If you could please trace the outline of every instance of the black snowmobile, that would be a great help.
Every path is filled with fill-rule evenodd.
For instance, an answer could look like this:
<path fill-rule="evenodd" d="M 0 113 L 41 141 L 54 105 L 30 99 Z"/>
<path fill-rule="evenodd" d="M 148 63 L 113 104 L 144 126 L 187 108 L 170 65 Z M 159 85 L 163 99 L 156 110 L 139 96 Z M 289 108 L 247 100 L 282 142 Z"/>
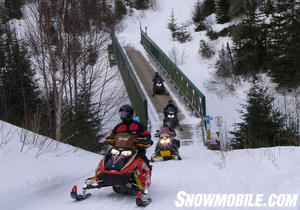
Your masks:
<path fill-rule="evenodd" d="M 165 117 L 163 121 L 163 126 L 166 127 L 171 127 L 169 128 L 174 129 L 178 127 L 179 127 L 180 130 L 182 130 L 182 128 L 179 123 L 179 121 L 177 117 L 177 115 L 175 111 L 171 109 L 169 109 L 165 111 L 164 115 Z"/>
<path fill-rule="evenodd" d="M 169 92 L 168 94 L 164 85 L 163 80 L 158 80 L 154 82 L 153 87 L 153 92 L 152 96 L 156 95 L 155 94 L 159 95 L 163 95 L 164 94 L 169 95 Z"/>

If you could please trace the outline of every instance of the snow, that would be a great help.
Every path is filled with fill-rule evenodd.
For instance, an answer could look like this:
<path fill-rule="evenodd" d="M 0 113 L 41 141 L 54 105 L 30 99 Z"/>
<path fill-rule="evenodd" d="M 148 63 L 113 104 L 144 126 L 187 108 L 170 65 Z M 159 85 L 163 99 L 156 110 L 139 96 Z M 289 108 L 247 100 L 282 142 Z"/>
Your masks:
<path fill-rule="evenodd" d="M 111 209 L 136 209 L 135 197 L 115 194 L 111 188 L 91 190 L 92 196 L 85 201 L 77 202 L 71 199 L 69 194 L 74 184 L 81 188 L 85 179 L 94 175 L 94 170 L 103 156 L 79 149 L 35 134 L 4 122 L 0 121 L 0 210 L 42 210 Z M 248 150 L 239 150 L 224 152 L 207 150 L 203 145 L 200 134 L 196 127 L 198 120 L 190 115 L 180 103 L 179 108 L 184 111 L 185 123 L 193 124 L 193 145 L 180 147 L 180 152 L 183 160 L 179 161 L 174 160 L 153 163 L 152 182 L 149 194 L 153 201 L 147 209 L 175 209 L 176 194 L 180 191 L 185 191 L 189 193 L 259 193 L 267 195 L 271 193 L 293 193 L 300 194 L 300 147 L 279 147 Z M 199 57 L 198 50 L 200 39 L 209 40 L 203 32 L 192 33 L 193 40 L 184 45 L 171 40 L 171 35 L 166 26 L 173 7 L 175 16 L 179 22 L 190 22 L 190 16 L 195 0 L 159 0 L 155 10 L 143 11 L 134 11 L 132 16 L 126 18 L 123 23 L 123 31 L 117 32 L 117 36 L 122 46 L 129 44 L 139 50 L 148 58 L 146 53 L 140 43 L 140 22 L 144 30 L 146 25 L 149 37 L 160 46 L 168 54 L 174 46 L 180 55 L 184 53 L 183 63 L 178 66 L 206 96 L 207 106 L 207 113 L 212 116 L 222 116 L 224 121 L 224 128 L 231 128 L 232 123 L 240 120 L 239 113 L 235 110 L 240 108 L 240 104 L 244 102 L 247 85 L 239 88 L 235 95 L 226 94 L 221 98 L 208 92 L 204 87 L 204 82 L 210 77 L 217 54 L 212 60 L 204 60 Z M 158 116 L 152 104 L 150 104 L 149 118 L 153 128 L 159 128 Z M 211 42 L 217 52 L 229 38 L 223 38 Z M 214 30 L 221 30 L 223 26 L 219 25 L 213 25 Z M 148 157 L 153 153 L 154 145 L 147 152 Z M 287 208 L 300 210 L 300 202 L 298 198 L 297 208 Z M 254 209 L 250 207 L 237 208 L 238 209 Z M 272 209 L 270 208 L 255 208 L 259 209 Z M 177 97 L 172 92 L 171 96 Z M 206 208 L 210 209 L 221 209 L 219 208 Z"/>
<path fill-rule="evenodd" d="M 21 153 L 22 142 L 20 137 L 24 130 L 1 121 L 1 142 L 8 140 L 6 144 L 1 143 L 0 152 L 0 210 L 28 210 L 39 209 L 46 210 L 61 209 L 65 210 L 70 209 L 135 209 L 135 197 L 115 194 L 111 188 L 107 188 L 91 190 L 92 196 L 87 200 L 80 202 L 76 202 L 71 199 L 69 194 L 74 184 L 81 188 L 85 179 L 94 175 L 94 170 L 103 156 L 84 151 L 65 144 L 53 142 L 48 146 L 37 157 L 38 148 L 43 137 L 37 136 L 27 130 L 26 134 L 29 140 L 38 139 L 35 146 L 28 142 Z M 174 202 L 179 191 L 185 191 L 189 193 L 258 193 L 267 195 L 271 193 L 300 193 L 300 167 L 299 163 L 300 153 L 300 147 L 280 147 L 249 150 L 238 150 L 222 153 L 218 151 L 207 150 L 196 135 L 193 146 L 181 146 L 180 151 L 183 161 L 173 160 L 153 163 L 152 184 L 148 193 L 153 200 L 148 209 L 175 209 Z M 148 150 L 148 156 L 153 153 L 154 146 Z M 244 207 L 243 209 L 253 209 Z"/>

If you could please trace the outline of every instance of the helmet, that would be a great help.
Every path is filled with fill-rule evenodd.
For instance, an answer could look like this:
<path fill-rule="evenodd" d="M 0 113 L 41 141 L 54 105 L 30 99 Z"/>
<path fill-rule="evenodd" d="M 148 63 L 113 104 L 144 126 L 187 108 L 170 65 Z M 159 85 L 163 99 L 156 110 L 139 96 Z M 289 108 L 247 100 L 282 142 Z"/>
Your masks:
<path fill-rule="evenodd" d="M 121 106 L 119 110 L 120 118 L 123 122 L 127 122 L 132 120 L 133 116 L 133 107 L 131 105 L 127 104 L 122 106 Z"/>
<path fill-rule="evenodd" d="M 169 105 L 173 105 L 173 101 L 171 100 L 169 100 L 168 103 Z"/>
<path fill-rule="evenodd" d="M 157 72 L 155 72 L 155 75 L 159 75 L 159 73 Z"/>

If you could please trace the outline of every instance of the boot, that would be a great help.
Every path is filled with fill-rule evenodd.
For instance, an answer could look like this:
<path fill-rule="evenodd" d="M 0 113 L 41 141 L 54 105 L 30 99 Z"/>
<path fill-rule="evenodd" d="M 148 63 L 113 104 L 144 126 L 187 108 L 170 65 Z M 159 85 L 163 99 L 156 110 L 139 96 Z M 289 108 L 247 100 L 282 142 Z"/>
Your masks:
<path fill-rule="evenodd" d="M 136 204 L 139 206 L 143 206 L 144 207 L 151 203 L 152 199 L 150 198 L 148 198 L 148 189 L 141 189 L 138 193 L 136 200 Z"/>

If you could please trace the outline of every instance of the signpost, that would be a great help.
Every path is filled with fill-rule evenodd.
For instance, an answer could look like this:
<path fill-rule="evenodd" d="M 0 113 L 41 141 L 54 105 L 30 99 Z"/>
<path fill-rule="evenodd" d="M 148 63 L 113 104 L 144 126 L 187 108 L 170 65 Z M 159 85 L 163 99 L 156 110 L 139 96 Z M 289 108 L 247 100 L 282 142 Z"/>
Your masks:
<path fill-rule="evenodd" d="M 223 120 L 221 116 L 212 117 L 208 115 L 209 116 L 204 117 L 205 122 L 205 126 L 207 137 L 207 145 L 209 149 L 214 149 L 221 150 L 221 144 L 220 144 L 222 139 L 221 136 L 221 132 L 220 134 L 222 123 L 223 125 Z M 213 120 L 215 124 L 218 128 L 218 131 L 216 132 L 217 136 L 217 138 L 211 138 L 211 131 L 212 127 L 211 122 Z"/>
<path fill-rule="evenodd" d="M 210 141 L 211 131 L 211 126 L 210 121 L 213 120 L 213 117 L 210 117 L 209 115 L 204 118 L 206 127 L 206 132 L 208 140 Z"/>
<path fill-rule="evenodd" d="M 214 119 L 217 126 L 220 127 L 222 126 L 223 120 L 221 116 L 216 116 L 215 119 Z"/>

